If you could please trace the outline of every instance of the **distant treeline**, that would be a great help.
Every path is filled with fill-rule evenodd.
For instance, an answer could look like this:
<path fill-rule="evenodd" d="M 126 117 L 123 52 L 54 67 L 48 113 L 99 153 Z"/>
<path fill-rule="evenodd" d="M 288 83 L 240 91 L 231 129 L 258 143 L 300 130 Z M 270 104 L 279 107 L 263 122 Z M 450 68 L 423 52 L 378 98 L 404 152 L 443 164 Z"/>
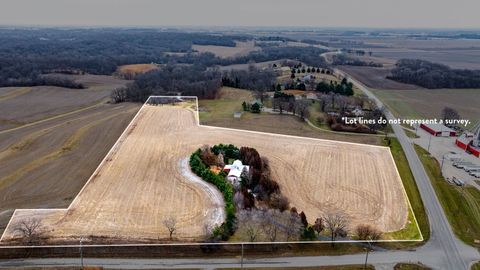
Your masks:
<path fill-rule="evenodd" d="M 194 95 L 200 98 L 215 98 L 221 85 L 221 76 L 219 72 L 215 70 L 208 70 L 203 67 L 196 65 L 189 66 L 173 65 L 168 65 L 165 67 L 157 70 L 153 70 L 141 75 L 136 76 L 135 81 L 126 87 L 114 90 L 112 94 L 112 102 L 119 102 L 129 101 L 138 102 L 145 102 L 150 95 L 181 95 L 188 96 Z"/>
<path fill-rule="evenodd" d="M 39 78 L 41 74 L 60 69 L 66 70 L 70 69 L 77 70 L 93 74 L 112 74 L 119 65 L 141 63 L 167 63 L 172 61 L 181 62 L 193 62 L 211 57 L 198 56 L 193 59 L 184 59 L 180 56 L 169 56 L 164 52 L 181 52 L 186 53 L 191 52 L 191 44 L 235 46 L 235 40 L 246 40 L 247 36 L 223 36 L 200 33 L 164 32 L 157 30 L 151 30 L 87 29 L 72 29 L 68 30 L 52 29 L 39 29 L 35 30 L 21 29 L 0 29 L 0 86 L 22 85 L 31 84 L 35 85 L 44 83 L 46 81 Z M 215 64 L 215 61 L 205 62 L 209 64 Z"/>
<path fill-rule="evenodd" d="M 62 87 L 76 89 L 81 89 L 85 88 L 83 84 L 74 81 L 70 79 L 54 76 L 43 76 L 33 72 L 33 75 L 29 77 L 13 78 L 8 79 L 1 84 L 0 87 L 19 86 L 46 86 L 44 85 Z"/>
<path fill-rule="evenodd" d="M 379 63 L 376 63 L 372 61 L 367 62 L 354 57 L 351 57 L 343 54 L 333 55 L 333 64 L 336 65 L 341 65 L 360 66 L 361 66 L 382 67 L 383 65 Z"/>
<path fill-rule="evenodd" d="M 417 59 L 402 59 L 396 62 L 396 67 L 391 71 L 391 75 L 386 78 L 401 82 L 418 85 L 423 87 L 432 89 L 441 88 L 480 88 L 480 70 L 453 69 L 445 65 Z"/>
<path fill-rule="evenodd" d="M 302 47 L 288 46 L 284 47 L 272 46 L 269 47 L 263 47 L 261 51 L 257 51 L 253 52 L 246 56 L 236 58 L 231 60 L 227 59 L 223 61 L 222 65 L 235 64 L 247 63 L 251 61 L 258 62 L 262 62 L 283 59 L 291 59 L 299 61 L 304 63 L 308 66 L 313 66 L 326 67 L 327 65 L 323 57 L 319 55 L 327 51 L 316 47 Z"/>
<path fill-rule="evenodd" d="M 326 51 L 315 47 L 290 47 L 268 46 L 242 57 L 223 59 L 209 53 L 197 53 L 192 51 L 191 44 L 234 46 L 237 40 L 247 40 L 252 38 L 247 35 L 219 35 L 207 33 L 166 32 L 161 30 L 147 29 L 71 29 L 67 30 L 55 29 L 0 29 L 0 86 L 53 85 L 76 88 L 81 87 L 69 79 L 45 79 L 43 75 L 61 70 L 65 72 L 109 75 L 115 72 L 118 66 L 128 64 L 146 63 L 169 64 L 193 64 L 203 70 L 207 67 L 219 65 L 244 64 L 251 62 L 261 62 L 282 59 L 295 59 L 311 66 L 327 66 L 320 54 Z M 206 91 L 198 95 L 210 96 L 210 91 Z M 171 55 L 167 52 L 175 52 L 184 54 Z M 138 80 L 145 80 L 144 76 Z"/>
<path fill-rule="evenodd" d="M 268 91 L 275 82 L 276 78 L 276 74 L 271 70 L 260 70 L 252 66 L 247 70 L 234 70 L 226 72 L 222 75 L 222 85 L 231 87 L 240 88 L 261 92 Z"/>

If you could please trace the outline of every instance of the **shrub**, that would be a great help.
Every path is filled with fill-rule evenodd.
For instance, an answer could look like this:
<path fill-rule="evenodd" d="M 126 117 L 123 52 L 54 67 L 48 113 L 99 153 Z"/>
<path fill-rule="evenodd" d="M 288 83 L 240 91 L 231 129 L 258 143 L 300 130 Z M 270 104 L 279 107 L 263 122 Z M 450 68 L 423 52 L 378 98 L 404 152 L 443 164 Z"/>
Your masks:
<path fill-rule="evenodd" d="M 229 236 L 233 235 L 234 230 L 235 216 L 235 209 L 233 201 L 233 189 L 231 185 L 225 181 L 225 174 L 220 174 L 218 175 L 212 172 L 202 161 L 201 156 L 202 151 L 203 150 L 199 149 L 193 153 L 190 158 L 189 163 L 192 171 L 204 180 L 216 186 L 217 188 L 223 195 L 225 203 L 225 208 L 226 220 L 219 227 L 214 230 L 214 236 L 220 236 L 223 240 L 227 240 Z M 230 145 L 226 147 L 231 150 L 236 147 Z"/>

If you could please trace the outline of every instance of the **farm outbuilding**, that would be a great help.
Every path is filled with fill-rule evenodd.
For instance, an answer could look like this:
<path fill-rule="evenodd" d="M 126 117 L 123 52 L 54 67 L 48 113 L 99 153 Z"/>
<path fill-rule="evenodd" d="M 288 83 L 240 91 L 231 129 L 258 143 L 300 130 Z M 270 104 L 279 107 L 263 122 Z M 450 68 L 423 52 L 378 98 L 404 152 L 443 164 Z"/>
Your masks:
<path fill-rule="evenodd" d="M 447 137 L 452 136 L 452 137 L 456 136 L 456 131 L 445 126 L 446 125 L 440 124 L 421 124 L 420 127 L 421 128 L 423 129 L 434 136 L 438 136 Z"/>
<path fill-rule="evenodd" d="M 479 126 L 474 129 L 476 129 L 475 133 L 473 133 L 467 132 L 463 134 L 458 138 L 456 140 L 455 144 L 462 149 L 469 152 L 475 156 L 480 158 L 480 144 L 479 146 L 480 138 L 480 126 Z"/>

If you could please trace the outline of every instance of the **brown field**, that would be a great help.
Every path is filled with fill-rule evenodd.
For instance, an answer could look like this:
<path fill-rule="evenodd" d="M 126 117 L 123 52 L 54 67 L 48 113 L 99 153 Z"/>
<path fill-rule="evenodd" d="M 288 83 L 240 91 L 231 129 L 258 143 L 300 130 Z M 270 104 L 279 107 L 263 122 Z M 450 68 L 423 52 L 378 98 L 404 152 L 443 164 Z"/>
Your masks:
<path fill-rule="evenodd" d="M 98 164 L 130 121 L 139 107 L 137 104 L 125 104 L 116 105 L 100 104 L 88 109 L 46 121 L 11 130 L 0 131 L 0 227 L 3 231 L 15 208 L 36 208 L 67 207 L 92 173 Z"/>
<path fill-rule="evenodd" d="M 439 48 L 434 47 L 434 48 L 411 49 L 403 48 L 373 49 L 374 55 L 385 58 L 396 60 L 403 58 L 417 59 L 421 59 L 433 62 L 441 63 L 449 66 L 453 68 L 472 69 L 480 69 L 480 47 L 468 49 L 469 48 Z M 479 46 L 480 42 L 476 44 Z"/>
<path fill-rule="evenodd" d="M 114 78 L 110 76 L 92 75 L 54 75 L 72 78 L 76 81 L 85 85 L 87 89 L 73 89 L 50 86 L 20 87 L 10 87 L 0 88 L 0 130 L 3 130 L 20 126 L 80 109 L 96 105 L 100 102 L 105 102 L 109 97 L 112 90 L 117 87 L 124 86 L 128 81 Z"/>
<path fill-rule="evenodd" d="M 168 234 L 162 223 L 162 219 L 169 215 L 175 216 L 178 221 L 176 238 L 183 240 L 199 239 L 204 233 L 203 226 L 209 222 L 209 210 L 219 207 L 206 192 L 182 176 L 181 161 L 203 144 L 229 143 L 254 147 L 263 155 L 269 158 L 274 176 L 281 186 L 282 192 L 290 198 L 291 204 L 312 219 L 327 211 L 343 211 L 349 216 L 352 226 L 361 223 L 373 224 L 383 231 L 397 231 L 406 224 L 408 207 L 401 181 L 388 148 L 305 138 L 296 138 L 273 134 L 265 134 L 201 126 L 197 125 L 196 115 L 193 111 L 176 106 L 145 106 L 141 109 L 137 118 L 130 126 L 96 172 L 68 208 L 59 210 L 17 210 L 3 237 L 4 242 L 12 238 L 14 225 L 24 218 L 34 216 L 41 218 L 46 236 L 53 240 L 77 238 L 81 236 L 95 236 L 121 240 L 145 239 L 154 240 L 167 238 Z"/>
<path fill-rule="evenodd" d="M 112 88 L 124 85 L 127 81 L 114 78 L 110 76 L 84 75 L 66 75 L 57 74 L 48 76 L 66 76 L 84 84 L 88 89 L 71 89 L 44 86 L 38 87 L 18 87 L 0 88 L 0 231 L 4 229 L 15 208 L 58 207 L 66 207 L 72 200 L 129 122 L 140 106 L 136 104 L 122 104 L 116 105 L 106 104 Z"/>
<path fill-rule="evenodd" d="M 393 60 L 397 60 L 401 58 L 417 58 L 444 64 L 454 68 L 480 69 L 480 40 L 476 39 L 417 39 L 398 36 L 392 37 L 355 37 L 354 40 L 366 42 L 359 48 L 368 51 L 372 51 L 374 57 L 387 58 Z M 346 37 L 350 41 L 353 37 Z"/>
<path fill-rule="evenodd" d="M 154 64 L 131 64 L 129 65 L 123 65 L 118 67 L 117 72 L 125 74 L 135 75 L 145 73 L 147 72 L 158 68 L 158 66 Z"/>
<path fill-rule="evenodd" d="M 247 55 L 251 52 L 261 50 L 261 48 L 255 46 L 255 42 L 253 41 L 240 42 L 242 41 L 236 41 L 236 46 L 234 47 L 223 46 L 207 45 L 192 45 L 192 49 L 201 53 L 205 52 L 209 52 L 214 54 L 219 57 L 225 58 L 229 58 L 234 57 Z"/>
<path fill-rule="evenodd" d="M 462 118 L 468 119 L 475 123 L 480 120 L 480 107 L 477 105 L 480 104 L 480 89 L 429 89 L 407 90 L 374 90 L 372 91 L 397 115 L 402 117 L 421 118 L 440 118 L 442 109 L 446 106 L 456 109 Z"/>
<path fill-rule="evenodd" d="M 386 77 L 391 71 L 387 68 L 366 67 L 360 66 L 339 66 L 338 69 L 342 70 L 356 79 L 365 85 L 370 88 L 381 89 L 407 89 L 411 90 L 416 89 L 423 89 L 422 87 L 415 85 L 402 83 L 387 79 Z"/>

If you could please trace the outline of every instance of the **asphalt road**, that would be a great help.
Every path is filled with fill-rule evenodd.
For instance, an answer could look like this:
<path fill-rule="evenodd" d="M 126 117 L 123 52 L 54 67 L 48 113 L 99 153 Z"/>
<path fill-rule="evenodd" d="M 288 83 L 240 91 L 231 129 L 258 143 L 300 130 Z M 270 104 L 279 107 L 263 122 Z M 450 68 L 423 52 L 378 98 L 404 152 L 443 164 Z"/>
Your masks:
<path fill-rule="evenodd" d="M 466 245 L 456 238 L 443 211 L 424 168 L 415 151 L 411 142 L 400 125 L 393 124 L 392 127 L 403 148 L 416 181 L 430 221 L 431 235 L 430 240 L 423 246 L 413 251 L 382 251 L 372 252 L 369 257 L 369 263 L 373 264 L 378 269 L 392 269 L 396 262 L 421 262 L 435 269 L 442 269 L 455 270 L 468 269 L 472 262 L 480 260 L 480 253 L 475 249 Z M 221 258 L 191 259 L 126 259 L 110 258 L 98 259 L 88 258 L 84 261 L 86 265 L 95 265 L 107 268 L 126 269 L 172 269 L 193 268 L 212 269 L 226 267 L 240 267 L 240 257 L 227 259 Z M 283 267 L 358 264 L 363 264 L 365 257 L 363 253 L 354 255 L 298 257 L 286 257 L 255 259 L 244 259 L 243 267 Z M 80 262 L 79 258 L 52 258 L 45 259 L 5 260 L 0 262 L 0 267 L 7 268 L 18 266 L 78 266 Z M 370 97 L 376 101 L 379 106 L 384 105 L 366 87 L 357 81 L 350 78 L 353 83 Z M 385 113 L 389 120 L 395 118 L 388 109 Z"/>
<path fill-rule="evenodd" d="M 416 152 L 412 143 L 405 133 L 402 127 L 398 124 L 391 124 L 392 128 L 404 151 L 420 192 L 422 198 L 429 218 L 431 231 L 431 238 L 429 242 L 423 249 L 427 249 L 433 246 L 440 247 L 439 251 L 443 251 L 437 255 L 443 262 L 444 269 L 467 269 L 472 259 L 480 259 L 480 255 L 476 249 L 466 245 L 462 242 L 454 235 L 443 210 L 440 204 L 426 172 Z M 383 103 L 365 86 L 356 80 L 347 75 L 350 81 L 351 81 L 370 98 L 374 100 L 379 107 L 383 107 Z M 396 119 L 387 108 L 384 113 L 389 120 Z M 344 76 L 346 74 L 339 70 L 334 71 Z"/>

